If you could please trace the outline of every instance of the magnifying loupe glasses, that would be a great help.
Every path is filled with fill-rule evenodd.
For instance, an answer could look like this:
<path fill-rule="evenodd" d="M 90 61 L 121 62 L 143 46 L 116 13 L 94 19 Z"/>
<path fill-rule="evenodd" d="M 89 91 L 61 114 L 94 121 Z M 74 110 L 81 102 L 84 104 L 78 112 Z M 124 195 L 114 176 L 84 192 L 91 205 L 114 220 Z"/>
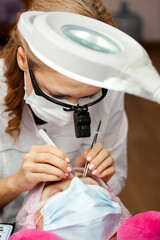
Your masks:
<path fill-rule="evenodd" d="M 75 134 L 77 138 L 86 137 L 90 137 L 91 133 L 90 127 L 91 123 L 91 119 L 88 110 L 89 107 L 94 105 L 101 101 L 106 95 L 107 93 L 107 89 L 102 89 L 102 95 L 96 99 L 89 103 L 81 106 L 78 103 L 76 107 L 76 105 L 68 104 L 58 100 L 44 92 L 45 91 L 42 91 L 37 82 L 32 71 L 29 63 L 28 62 L 28 67 L 31 80 L 33 88 L 34 88 L 35 94 L 42 97 L 55 104 L 62 106 L 64 111 L 73 111 L 75 131 Z"/>

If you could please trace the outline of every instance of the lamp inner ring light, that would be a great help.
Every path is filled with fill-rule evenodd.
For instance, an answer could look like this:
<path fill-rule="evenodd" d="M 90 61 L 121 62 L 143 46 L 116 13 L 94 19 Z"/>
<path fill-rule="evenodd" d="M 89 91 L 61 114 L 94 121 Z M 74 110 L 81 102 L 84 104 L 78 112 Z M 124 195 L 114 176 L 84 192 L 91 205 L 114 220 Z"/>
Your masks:
<path fill-rule="evenodd" d="M 121 50 L 119 46 L 110 38 L 100 33 L 95 31 L 81 26 L 75 25 L 65 25 L 61 27 L 61 29 L 64 35 L 68 37 L 70 39 L 79 44 L 96 51 L 109 54 L 117 54 L 121 52 Z"/>

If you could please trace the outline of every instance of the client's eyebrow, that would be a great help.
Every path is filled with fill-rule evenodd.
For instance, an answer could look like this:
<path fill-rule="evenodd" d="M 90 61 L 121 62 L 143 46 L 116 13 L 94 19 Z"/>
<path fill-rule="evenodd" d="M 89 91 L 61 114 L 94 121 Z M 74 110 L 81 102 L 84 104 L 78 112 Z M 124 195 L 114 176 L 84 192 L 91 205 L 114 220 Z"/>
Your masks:
<path fill-rule="evenodd" d="M 82 172 L 77 172 L 79 173 L 78 177 L 76 173 L 76 175 L 78 178 L 82 178 L 83 177 L 83 173 Z M 88 177 L 92 179 L 94 179 L 92 177 L 87 175 L 86 177 Z"/>

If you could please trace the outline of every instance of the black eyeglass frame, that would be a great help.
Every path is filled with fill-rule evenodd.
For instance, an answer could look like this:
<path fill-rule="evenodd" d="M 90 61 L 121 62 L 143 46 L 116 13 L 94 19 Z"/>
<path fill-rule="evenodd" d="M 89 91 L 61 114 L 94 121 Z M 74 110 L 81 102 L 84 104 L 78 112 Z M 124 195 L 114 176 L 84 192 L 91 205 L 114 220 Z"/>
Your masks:
<path fill-rule="evenodd" d="M 102 96 L 94 101 L 90 103 L 80 106 L 77 103 L 77 106 L 75 106 L 71 104 L 64 103 L 55 99 L 54 99 L 45 93 L 41 90 L 38 84 L 30 67 L 29 63 L 28 62 L 28 67 L 31 79 L 32 85 L 34 89 L 36 95 L 41 96 L 48 100 L 49 101 L 62 106 L 66 108 L 67 108 L 69 109 L 65 109 L 63 110 L 70 111 L 75 111 L 77 107 L 89 107 L 99 102 L 100 101 L 106 96 L 108 89 L 106 89 L 102 88 Z"/>

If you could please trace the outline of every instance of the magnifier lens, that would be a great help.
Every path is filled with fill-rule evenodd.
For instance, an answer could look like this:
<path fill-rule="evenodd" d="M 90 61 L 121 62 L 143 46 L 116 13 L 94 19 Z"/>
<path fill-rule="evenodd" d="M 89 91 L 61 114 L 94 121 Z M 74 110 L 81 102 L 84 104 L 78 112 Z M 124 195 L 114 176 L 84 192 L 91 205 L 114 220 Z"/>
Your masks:
<path fill-rule="evenodd" d="M 70 39 L 74 41 L 79 44 L 96 51 L 105 53 L 110 54 L 117 54 L 121 52 L 121 50 L 120 48 L 113 40 L 106 36 L 102 34 L 97 32 L 90 29 L 79 26 L 73 25 L 66 25 L 61 28 L 63 33 Z"/>

